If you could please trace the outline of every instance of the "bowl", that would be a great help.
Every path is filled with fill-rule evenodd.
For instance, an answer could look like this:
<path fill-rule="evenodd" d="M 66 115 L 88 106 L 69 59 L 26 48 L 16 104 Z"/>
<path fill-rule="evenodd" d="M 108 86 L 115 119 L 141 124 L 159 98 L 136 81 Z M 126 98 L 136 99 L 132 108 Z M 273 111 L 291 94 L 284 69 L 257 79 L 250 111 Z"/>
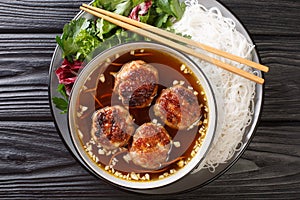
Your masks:
<path fill-rule="evenodd" d="M 151 42 L 132 42 L 115 46 L 95 56 L 84 68 L 80 73 L 73 87 L 70 97 L 68 112 L 68 126 L 72 142 L 78 154 L 81 158 L 89 171 L 108 182 L 119 187 L 137 190 L 151 190 L 168 186 L 184 177 L 187 179 L 192 172 L 203 160 L 208 151 L 213 140 L 217 124 L 217 106 L 214 92 L 208 80 L 202 70 L 186 55 L 168 46 Z M 115 104 L 118 100 L 114 101 L 115 92 L 101 96 L 101 102 L 94 99 L 104 91 L 114 89 L 114 81 L 116 74 L 121 67 L 120 63 L 114 63 L 115 59 L 120 59 L 124 55 L 132 55 L 136 52 L 137 59 L 144 58 L 141 56 L 151 56 L 151 52 L 155 52 L 158 56 L 156 59 L 163 61 L 173 59 L 183 64 L 177 68 L 186 76 L 193 76 L 201 86 L 202 89 L 205 93 L 205 100 L 210 111 L 205 115 L 206 121 L 206 125 L 201 124 L 206 130 L 201 132 L 201 126 L 198 120 L 197 125 L 188 127 L 185 131 L 177 130 L 176 134 L 171 143 L 171 149 L 169 153 L 179 151 L 178 155 L 184 151 L 191 155 L 184 160 L 175 158 L 172 166 L 177 166 L 180 168 L 172 169 L 166 167 L 165 171 L 144 169 L 146 170 L 140 172 L 136 171 L 124 170 L 121 173 L 113 167 L 120 159 L 131 163 L 130 159 L 126 161 L 126 156 L 131 154 L 126 154 L 122 155 L 122 149 L 130 148 L 130 145 L 110 150 L 104 148 L 96 142 L 91 135 L 92 117 L 96 110 L 100 109 L 109 105 Z M 159 94 L 158 94 L 150 105 L 147 111 L 137 108 L 133 109 L 125 105 L 121 105 L 130 112 L 134 112 L 141 115 L 146 115 L 149 111 L 149 117 L 145 123 L 152 123 L 163 126 L 167 130 L 171 129 L 158 118 L 154 118 L 152 109 Z M 176 80 L 170 83 L 173 77 L 171 71 L 165 71 L 164 74 L 159 74 L 160 83 L 164 88 L 171 87 L 175 85 L 185 85 L 184 81 Z M 174 141 L 179 134 L 183 140 L 189 140 L 189 144 L 180 146 L 182 142 Z M 114 66 L 115 71 L 110 73 L 111 77 L 103 74 L 112 66 Z M 188 131 L 194 131 L 194 139 L 187 135 L 182 135 Z M 137 129 L 141 124 L 138 124 L 139 119 L 134 119 L 134 125 Z M 161 64 L 159 72 L 162 72 L 168 68 Z M 108 89 L 101 85 L 104 83 L 111 88 Z M 195 96 L 200 95 L 204 95 L 194 91 Z M 176 148 L 183 148 L 182 152 Z M 191 90 L 190 86 L 186 87 Z"/>

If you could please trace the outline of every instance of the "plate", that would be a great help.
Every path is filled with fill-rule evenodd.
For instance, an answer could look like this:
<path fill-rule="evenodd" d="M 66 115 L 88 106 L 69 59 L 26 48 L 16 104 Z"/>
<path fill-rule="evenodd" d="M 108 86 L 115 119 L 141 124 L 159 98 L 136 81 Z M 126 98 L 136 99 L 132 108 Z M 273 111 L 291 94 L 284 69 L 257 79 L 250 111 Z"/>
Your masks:
<path fill-rule="evenodd" d="M 254 107 L 254 112 L 252 121 L 245 131 L 242 141 L 243 143 L 239 151 L 235 152 L 232 158 L 225 163 L 219 165 L 213 173 L 206 169 L 200 170 L 199 172 L 190 174 L 189 175 L 170 185 L 160 188 L 145 190 L 139 190 L 124 188 L 126 190 L 134 192 L 149 194 L 165 194 L 185 192 L 191 190 L 204 186 L 217 178 L 227 171 L 241 156 L 246 149 L 254 135 L 260 117 L 263 99 L 263 86 L 256 84 L 256 93 Z M 62 62 L 62 53 L 58 46 L 57 46 L 53 54 L 49 72 L 49 94 L 50 106 L 56 127 L 60 135 L 66 146 L 76 159 L 88 170 L 88 166 L 86 166 L 77 152 L 72 142 L 68 127 L 67 114 L 61 114 L 59 110 L 56 108 L 51 99 L 56 96 L 60 96 L 56 90 L 58 82 L 55 72 L 56 68 L 60 66 Z M 244 35 L 248 41 L 253 43 L 247 31 L 240 21 L 222 4 L 214 0 L 199 0 L 199 3 L 208 8 L 213 7 L 217 7 L 222 12 L 223 16 L 233 19 L 236 24 L 236 29 Z M 79 12 L 74 19 L 82 17 L 91 18 L 89 14 L 83 12 Z M 253 59 L 255 62 L 259 62 L 259 57 L 257 52 L 254 48 L 253 55 Z M 261 71 L 256 72 L 262 77 Z"/>

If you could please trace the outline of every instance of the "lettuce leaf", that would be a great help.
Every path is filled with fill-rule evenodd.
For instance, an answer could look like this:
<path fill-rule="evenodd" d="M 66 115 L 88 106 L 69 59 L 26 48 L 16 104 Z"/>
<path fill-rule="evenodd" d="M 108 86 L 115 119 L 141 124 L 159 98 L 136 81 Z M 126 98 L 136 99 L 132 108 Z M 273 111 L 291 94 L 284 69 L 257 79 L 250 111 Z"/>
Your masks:
<path fill-rule="evenodd" d="M 130 0 L 126 0 L 128 1 L 125 1 L 119 4 L 115 7 L 114 13 L 121 15 L 127 16 L 132 8 L 132 6 L 133 6 L 131 1 Z"/>
<path fill-rule="evenodd" d="M 116 25 L 111 23 L 107 21 L 102 18 L 101 19 L 97 19 L 96 24 L 97 33 L 96 33 L 98 37 L 102 40 L 105 40 L 105 38 L 110 36 L 111 34 L 110 32 L 117 27 Z"/>
<path fill-rule="evenodd" d="M 146 1 L 144 0 L 132 0 L 133 6 L 134 7 Z"/>
<path fill-rule="evenodd" d="M 180 20 L 182 17 L 184 13 L 186 5 L 182 2 L 181 4 L 178 0 L 171 0 L 169 2 L 170 4 L 170 8 L 172 12 L 174 17 L 178 20 Z"/>
<path fill-rule="evenodd" d="M 185 5 L 184 3 L 180 3 L 179 0 L 156 0 L 156 4 L 159 9 L 158 10 L 157 9 L 158 13 L 162 12 L 172 16 L 176 18 L 178 20 L 180 20 L 185 10 Z"/>
<path fill-rule="evenodd" d="M 133 4 L 131 0 L 95 0 L 92 5 L 109 11 L 114 12 L 121 15 L 127 16 L 132 8 L 133 8 Z"/>
<path fill-rule="evenodd" d="M 94 34 L 95 30 L 94 26 L 95 26 L 94 22 L 90 20 L 83 18 L 81 18 L 77 20 L 72 20 L 70 23 L 65 25 L 63 31 L 63 33 L 61 37 L 57 36 L 56 40 L 58 44 L 61 48 L 63 52 L 63 58 L 66 58 L 68 61 L 73 62 L 73 60 L 78 60 L 82 61 L 99 45 L 100 41 L 98 37 Z"/>

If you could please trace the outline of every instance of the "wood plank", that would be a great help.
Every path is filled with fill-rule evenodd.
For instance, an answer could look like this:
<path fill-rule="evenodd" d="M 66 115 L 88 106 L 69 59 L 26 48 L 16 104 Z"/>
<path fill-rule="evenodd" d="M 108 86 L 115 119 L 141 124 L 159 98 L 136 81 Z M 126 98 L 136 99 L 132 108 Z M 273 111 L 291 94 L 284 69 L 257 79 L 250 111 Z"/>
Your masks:
<path fill-rule="evenodd" d="M 11 1 L 0 0 L 0 15 L 1 19 L 0 24 L 0 32 L 3 33 L 21 32 L 25 33 L 32 32 L 46 33 L 61 32 L 63 25 L 73 18 L 79 10 L 80 3 L 88 3 L 89 1 L 72 0 L 54 1 L 41 1 L 39 0 L 27 1 L 9 0 Z M 221 2 L 235 13 L 245 25 L 251 34 L 270 35 L 291 35 L 300 36 L 300 2 L 293 0 L 274 1 L 270 0 L 265 0 L 261 1 L 257 0 L 252 1 L 244 0 L 222 0 Z"/>
<path fill-rule="evenodd" d="M 240 20 L 244 24 L 251 34 L 262 35 L 275 35 L 298 36 L 299 38 L 300 32 L 300 1 L 294 0 L 282 0 L 278 1 L 266 0 L 255 0 L 251 1 L 243 0 L 244 1 L 236 0 L 221 0 Z"/>
<path fill-rule="evenodd" d="M 271 37 L 265 36 L 255 36 L 254 40 L 261 58 L 262 63 L 270 67 L 270 71 L 265 76 L 265 97 L 263 115 L 262 119 L 270 121 L 272 120 L 279 121 L 291 119 L 299 122 L 300 116 L 299 110 L 300 106 L 300 81 L 299 77 L 300 73 L 300 42 L 299 38 L 280 36 L 275 36 Z"/>
<path fill-rule="evenodd" d="M 89 1 L 74 0 L 70 1 L 71 0 L 55 1 L 56 0 L 44 1 L 37 0 L 29 1 L 24 1 L 12 0 L 8 1 L 4 0 L 0 0 L 0 15 L 1 19 L 0 24 L 0 32 L 3 33 L 21 32 L 25 33 L 30 32 L 46 33 L 61 32 L 63 25 L 75 17 L 75 16 L 79 11 L 79 6 L 83 3 L 88 3 Z"/>
<path fill-rule="evenodd" d="M 0 110 L 0 119 L 5 120 L 20 119 L 29 117 L 33 120 L 36 119 L 51 120 L 49 108 L 47 92 L 48 88 L 48 72 L 52 55 L 56 44 L 54 39 L 57 34 L 0 34 Z M 300 39 L 281 36 L 274 37 L 260 36 L 255 36 L 254 39 L 261 57 L 262 63 L 270 67 L 270 72 L 265 75 L 266 82 L 265 87 L 265 99 L 262 120 L 267 121 L 273 120 L 280 121 L 299 121 L 300 114 L 296 108 L 300 108 L 300 81 L 299 77 L 300 71 Z M 29 111 L 31 116 L 27 116 Z"/>
<path fill-rule="evenodd" d="M 126 193 L 115 189 L 111 186 L 91 175 L 80 166 L 72 157 L 64 146 L 56 132 L 55 128 L 51 122 L 8 121 L 9 122 L 0 122 L 0 183 L 0 197 L 23 199 L 42 197 L 49 198 L 72 198 L 93 197 L 127 199 L 136 195 Z M 300 141 L 299 134 L 300 124 L 272 126 L 265 124 L 265 126 L 261 126 L 248 149 L 240 160 L 228 172 L 212 183 L 202 188 L 189 193 L 175 196 L 172 195 L 167 197 L 191 199 L 206 198 L 229 198 L 233 197 L 244 199 L 269 197 L 268 198 L 288 199 L 297 197 L 300 193 L 297 189 L 300 185 L 300 157 L 298 145 Z M 165 199 L 167 196 L 158 196 L 157 199 Z M 153 196 L 145 198 L 148 199 L 153 198 Z"/>
<path fill-rule="evenodd" d="M 31 120 L 52 120 L 49 108 L 48 93 L 48 74 L 51 58 L 56 44 L 54 39 L 56 35 L 52 34 L 39 34 L 35 35 L 19 34 L 0 34 L 0 110 L 1 120 L 8 120 L 13 119 L 18 120 L 21 118 L 31 118 Z"/>

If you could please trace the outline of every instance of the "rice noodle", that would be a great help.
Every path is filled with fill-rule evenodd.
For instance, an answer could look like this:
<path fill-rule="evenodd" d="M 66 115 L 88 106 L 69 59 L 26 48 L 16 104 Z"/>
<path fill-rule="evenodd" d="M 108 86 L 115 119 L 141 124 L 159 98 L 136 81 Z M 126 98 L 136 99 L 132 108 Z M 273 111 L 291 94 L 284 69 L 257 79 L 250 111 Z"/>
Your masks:
<path fill-rule="evenodd" d="M 239 151 L 242 145 L 242 138 L 246 128 L 251 123 L 254 107 L 255 83 L 226 71 L 209 63 L 193 58 L 203 70 L 212 84 L 218 101 L 219 116 L 217 133 L 211 149 L 202 163 L 194 172 L 194 173 L 204 168 L 208 168 L 213 173 L 220 163 L 225 163 L 232 157 L 236 151 Z M 219 9 L 214 7 L 209 9 L 199 4 L 197 0 L 190 0 L 185 2 L 187 6 L 186 10 L 181 20 L 172 26 L 175 30 L 183 34 L 190 35 L 193 40 L 197 41 L 244 58 L 251 59 L 252 55 L 251 53 L 254 47 L 241 33 L 236 30 L 235 26 L 235 22 L 231 19 L 223 17 Z M 212 54 L 205 52 L 208 55 L 250 72 L 252 72 L 251 68 Z M 197 49 L 197 51 L 204 53 L 204 51 Z"/>

